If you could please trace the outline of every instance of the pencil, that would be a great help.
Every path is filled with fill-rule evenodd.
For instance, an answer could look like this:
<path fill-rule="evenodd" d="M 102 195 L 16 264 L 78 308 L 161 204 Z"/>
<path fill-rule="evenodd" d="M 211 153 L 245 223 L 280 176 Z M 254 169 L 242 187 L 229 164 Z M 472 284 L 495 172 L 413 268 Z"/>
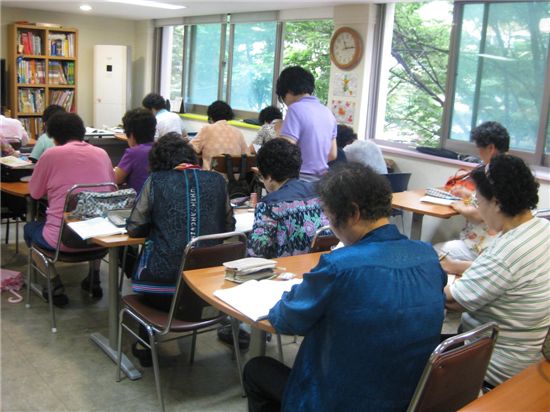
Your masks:
<path fill-rule="evenodd" d="M 442 254 L 439 257 L 439 261 L 441 261 L 447 257 L 449 253 L 450 252 L 446 252 Z"/>

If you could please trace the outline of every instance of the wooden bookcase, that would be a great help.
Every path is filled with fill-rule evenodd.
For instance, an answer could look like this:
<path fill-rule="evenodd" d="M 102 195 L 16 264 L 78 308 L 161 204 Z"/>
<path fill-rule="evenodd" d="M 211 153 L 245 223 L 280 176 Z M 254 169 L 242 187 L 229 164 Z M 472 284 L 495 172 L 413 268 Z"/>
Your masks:
<path fill-rule="evenodd" d="M 44 108 L 51 104 L 58 104 L 65 107 L 67 111 L 76 112 L 77 90 L 77 75 L 78 29 L 59 26 L 46 26 L 30 24 L 13 24 L 9 25 L 8 48 L 9 105 L 13 117 L 17 118 L 23 123 L 30 137 L 36 139 L 42 132 L 42 115 Z"/>

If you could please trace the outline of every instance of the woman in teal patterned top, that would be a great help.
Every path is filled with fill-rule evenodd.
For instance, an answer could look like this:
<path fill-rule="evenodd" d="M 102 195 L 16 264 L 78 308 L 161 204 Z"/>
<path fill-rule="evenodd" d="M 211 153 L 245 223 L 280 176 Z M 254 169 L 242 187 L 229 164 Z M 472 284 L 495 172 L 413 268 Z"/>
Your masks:
<path fill-rule="evenodd" d="M 249 239 L 248 252 L 250 256 L 258 256 L 269 258 L 309 253 L 311 242 L 317 229 L 328 224 L 328 220 L 323 213 L 315 189 L 315 184 L 298 179 L 300 169 L 302 161 L 299 147 L 283 139 L 277 138 L 265 143 L 257 154 L 257 163 L 262 181 L 269 193 L 258 203 L 255 213 L 255 219 L 253 229 Z"/>

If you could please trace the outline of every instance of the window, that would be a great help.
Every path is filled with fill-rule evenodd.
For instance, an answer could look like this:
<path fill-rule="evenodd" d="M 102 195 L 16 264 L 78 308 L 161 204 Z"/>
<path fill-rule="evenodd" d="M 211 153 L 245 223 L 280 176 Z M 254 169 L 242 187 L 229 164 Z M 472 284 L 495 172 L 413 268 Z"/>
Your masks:
<path fill-rule="evenodd" d="M 380 42 L 387 45 L 380 59 L 378 79 L 378 109 L 376 130 L 372 129 L 366 134 L 382 140 L 412 145 L 431 146 L 439 145 L 441 123 L 445 101 L 445 89 L 452 17 L 452 1 L 436 1 L 428 3 L 410 3 L 386 4 L 385 9 L 385 20 Z"/>
<path fill-rule="evenodd" d="M 177 26 L 168 26 L 163 29 L 162 36 L 162 49 L 168 51 L 162 55 L 161 71 L 162 69 L 160 90 L 162 96 L 169 99 L 182 98 L 183 68 L 183 57 L 184 25 Z"/>
<path fill-rule="evenodd" d="M 458 42 L 456 64 L 456 81 L 453 88 L 453 104 L 450 113 L 450 124 L 449 137 L 450 141 L 469 141 L 469 131 L 481 122 L 492 120 L 500 122 L 508 129 L 511 139 L 510 145 L 512 150 L 532 153 L 536 153 L 538 140 L 547 138 L 548 134 L 547 130 L 539 130 L 542 124 L 540 118 L 547 118 L 549 104 L 543 100 L 543 93 L 548 81 L 548 47 L 550 39 L 550 31 L 547 22 L 550 12 L 550 2 L 507 2 L 496 3 L 461 4 L 462 19 L 459 23 L 457 36 Z"/>
<path fill-rule="evenodd" d="M 334 26 L 332 20 L 313 20 L 309 21 L 290 21 L 285 23 L 283 50 L 283 67 L 298 65 L 303 67 L 312 72 L 315 78 L 316 94 L 320 101 L 327 105 L 330 73 L 330 63 L 329 50 L 330 40 Z"/>
<path fill-rule="evenodd" d="M 270 105 L 272 101 L 273 82 L 275 58 L 275 50 L 277 31 L 277 22 L 261 22 L 259 23 L 240 23 L 234 25 L 232 62 L 231 81 L 231 106 L 235 109 L 254 112 L 258 112 L 264 107 Z"/>
<path fill-rule="evenodd" d="M 218 99 L 218 82 L 220 71 L 220 49 L 222 30 L 222 24 L 198 24 L 190 26 L 190 38 L 189 57 L 188 61 L 192 63 L 189 68 L 189 77 L 187 83 L 187 90 L 188 90 L 186 103 L 196 105 L 208 105 Z"/>

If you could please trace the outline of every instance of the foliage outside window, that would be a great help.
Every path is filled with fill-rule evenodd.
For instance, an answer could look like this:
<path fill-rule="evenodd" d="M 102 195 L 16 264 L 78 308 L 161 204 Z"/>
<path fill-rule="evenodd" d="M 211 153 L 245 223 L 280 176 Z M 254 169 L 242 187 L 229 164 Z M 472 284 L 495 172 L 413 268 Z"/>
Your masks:
<path fill-rule="evenodd" d="M 334 27 L 333 20 L 317 20 L 313 21 L 290 21 L 285 23 L 285 34 L 283 48 L 283 67 L 298 65 L 303 67 L 313 73 L 315 80 L 316 89 L 315 94 L 321 102 L 327 105 L 330 73 L 330 63 L 329 50 L 330 40 Z"/>
<path fill-rule="evenodd" d="M 482 122 L 491 120 L 500 122 L 509 130 L 511 138 L 510 148 L 533 153 L 536 147 L 540 118 L 548 116 L 548 107 L 543 104 L 544 83 L 547 70 L 549 35 L 548 24 L 544 25 L 550 15 L 550 2 L 508 2 L 496 3 L 464 4 L 457 63 L 456 78 L 450 135 L 450 139 L 468 141 L 470 129 Z M 549 146 L 547 138 L 546 145 L 546 153 Z"/>
<path fill-rule="evenodd" d="M 218 84 L 220 53 L 221 30 L 222 26 L 219 24 L 199 24 L 191 26 L 190 42 L 191 44 L 189 61 L 193 63 L 190 64 L 186 103 L 208 105 L 218 99 Z"/>
<path fill-rule="evenodd" d="M 395 5 L 395 10 L 387 90 L 381 90 L 380 93 L 387 93 L 383 136 L 376 136 L 380 139 L 423 146 L 438 146 L 440 140 L 443 109 L 445 102 L 445 92 L 450 36 L 452 21 L 452 1 L 438 1 L 429 3 L 400 3 Z"/>
<path fill-rule="evenodd" d="M 259 112 L 263 107 L 270 105 L 272 100 L 274 64 L 277 22 L 263 22 L 261 23 L 249 23 L 235 24 L 234 29 L 233 59 L 231 81 L 231 105 L 234 109 Z"/>

